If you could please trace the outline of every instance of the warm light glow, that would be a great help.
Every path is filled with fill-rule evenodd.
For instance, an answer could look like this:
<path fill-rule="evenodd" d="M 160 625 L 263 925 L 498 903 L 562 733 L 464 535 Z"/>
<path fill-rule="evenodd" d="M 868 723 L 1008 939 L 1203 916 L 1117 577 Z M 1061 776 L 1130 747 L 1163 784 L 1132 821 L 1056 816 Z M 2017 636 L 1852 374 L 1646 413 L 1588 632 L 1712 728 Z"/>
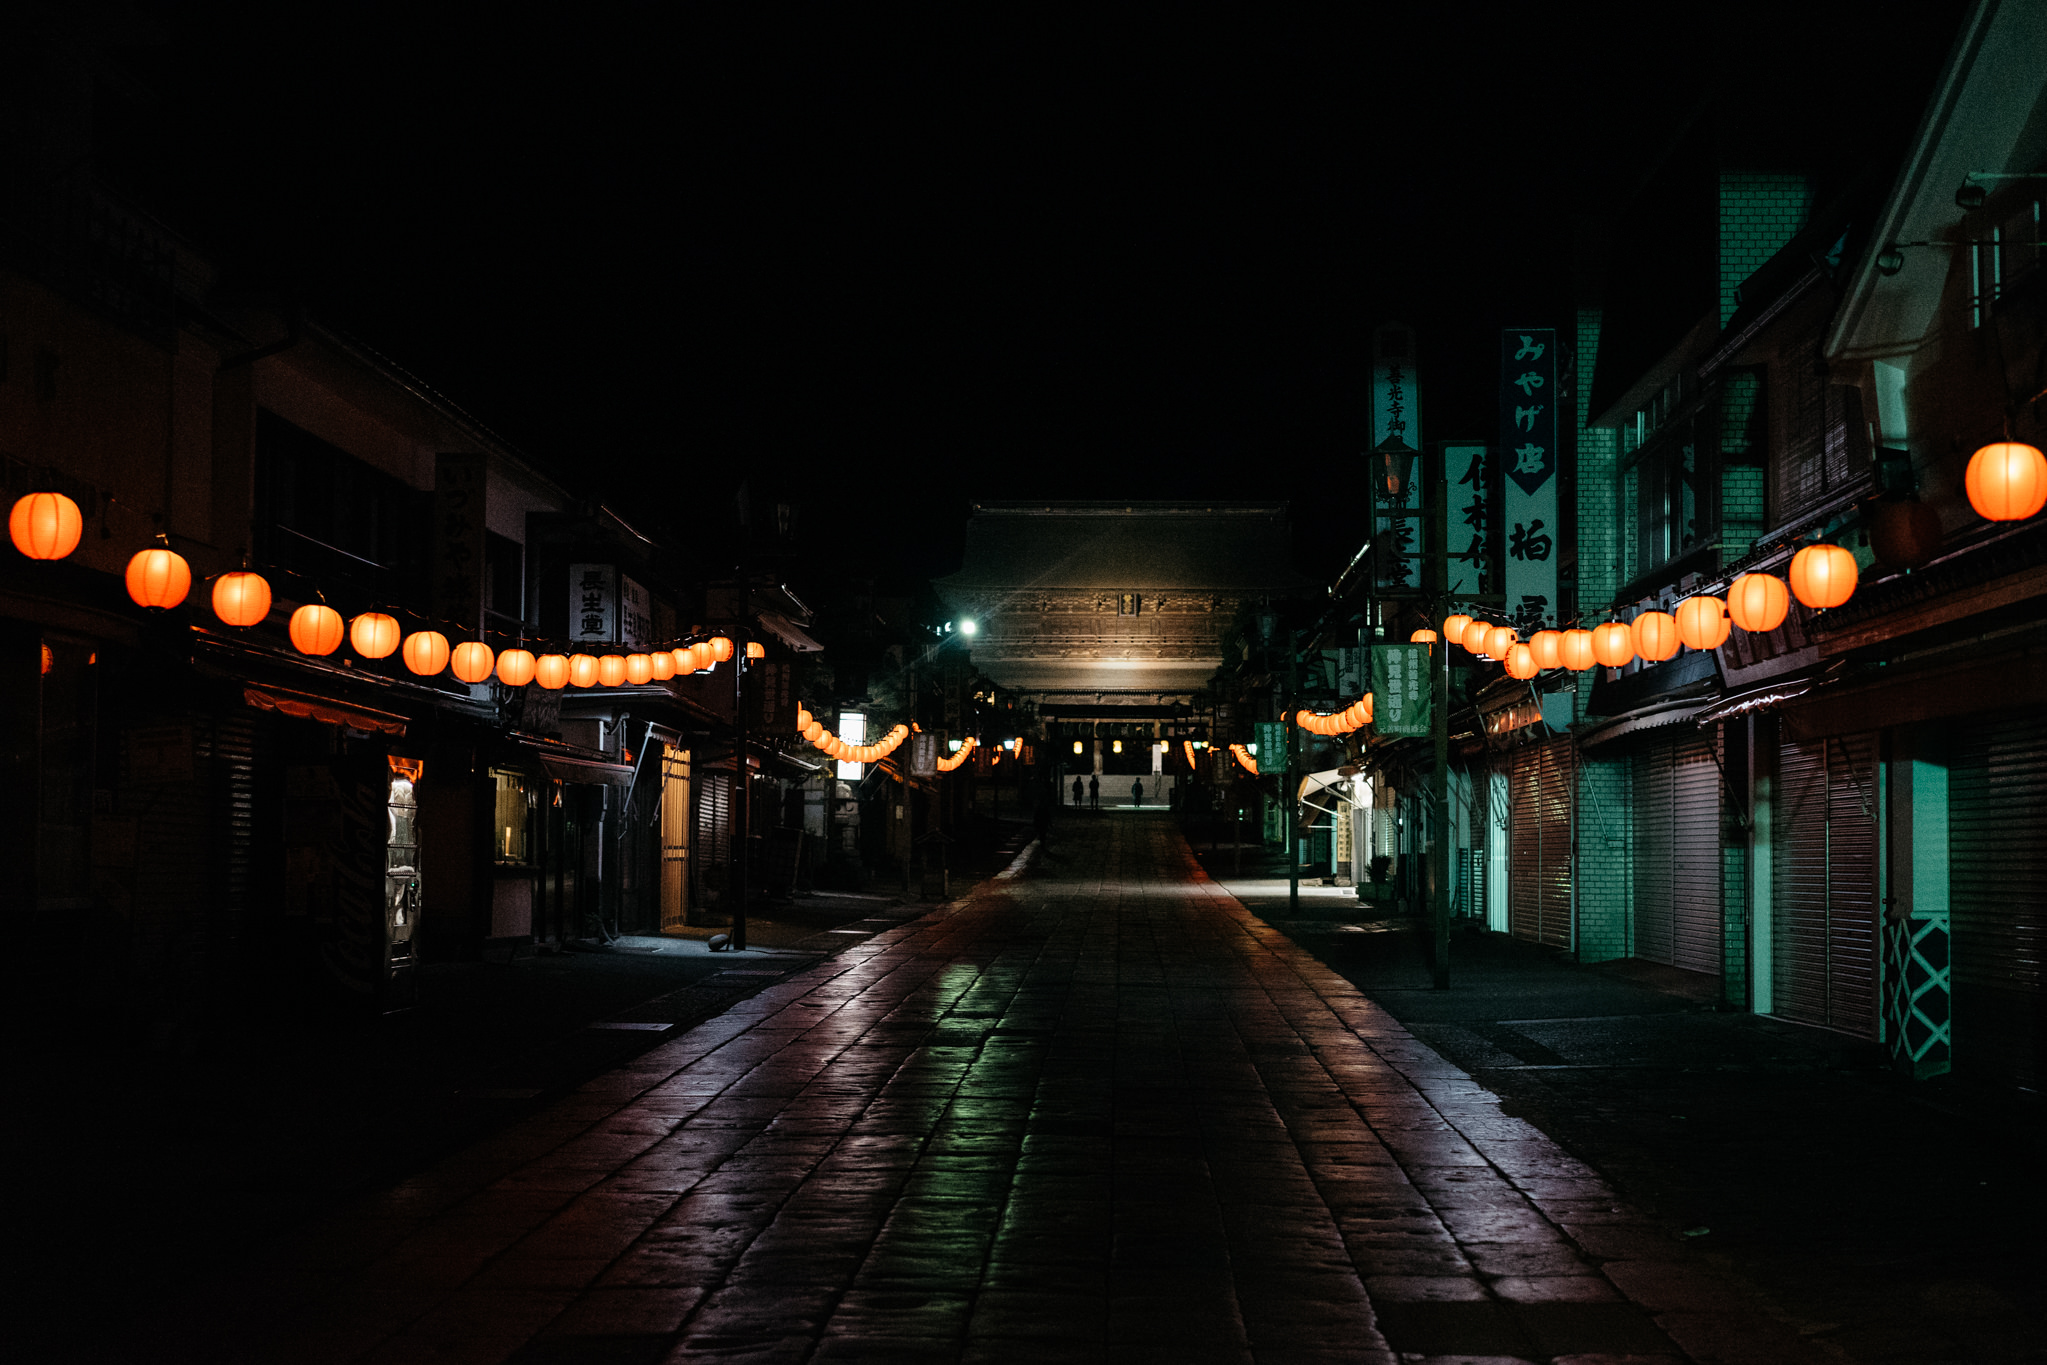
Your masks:
<path fill-rule="evenodd" d="M 807 729 L 814 717 L 807 708 L 799 704 L 796 716 L 795 727 L 799 733 Z"/>
<path fill-rule="evenodd" d="M 54 560 L 66 557 L 77 547 L 82 535 L 82 515 L 76 502 L 66 495 L 54 492 L 33 492 L 17 500 L 10 514 L 10 536 L 15 547 L 26 557 L 41 560 Z"/>
<path fill-rule="evenodd" d="M 571 685 L 580 688 L 587 688 L 597 684 L 599 673 L 599 661 L 594 657 L 586 654 L 579 653 L 569 656 L 568 662 L 569 668 L 568 679 Z"/>
<path fill-rule="evenodd" d="M 1432 644 L 1438 641 L 1438 635 L 1434 630 L 1423 628 L 1414 631 L 1410 637 L 1410 643 L 1423 643 Z"/>
<path fill-rule="evenodd" d="M 727 662 L 734 656 L 734 642 L 728 637 L 720 635 L 713 637 L 707 642 L 712 659 L 716 662 Z"/>
<path fill-rule="evenodd" d="M 1651 610 L 1637 616 L 1629 628 L 1634 651 L 1646 662 L 1661 662 L 1674 657 L 1678 651 L 1679 643 L 1675 620 L 1667 613 Z"/>
<path fill-rule="evenodd" d="M 698 667 L 692 647 L 684 646 L 671 651 L 675 674 L 679 676 L 686 676 L 695 672 Z"/>
<path fill-rule="evenodd" d="M 1479 619 L 1473 619 L 1467 624 L 1459 642 L 1469 652 L 1479 654 L 1485 651 L 1486 637 L 1493 628 L 1493 623 Z"/>
<path fill-rule="evenodd" d="M 1589 670 L 1597 663 L 1594 653 L 1592 633 L 1587 629 L 1575 628 L 1564 632 L 1560 647 L 1560 655 L 1562 666 L 1571 671 L 1578 672 Z"/>
<path fill-rule="evenodd" d="M 1724 600 L 1708 595 L 1689 597 L 1679 604 L 1675 616 L 1678 635 L 1683 645 L 1696 650 L 1715 649 L 1726 641 L 1732 629 Z"/>
<path fill-rule="evenodd" d="M 522 648 L 512 648 L 499 654 L 497 660 L 497 675 L 500 682 L 509 687 L 524 687 L 533 681 L 537 672 L 537 661 L 531 652 Z"/>
<path fill-rule="evenodd" d="M 656 681 L 665 681 L 672 678 L 676 671 L 676 659 L 670 651 L 662 650 L 654 652 L 648 656 L 650 673 L 651 678 Z"/>
<path fill-rule="evenodd" d="M 1591 630 L 1594 660 L 1599 664 L 1608 667 L 1622 667 L 1634 658 L 1634 647 L 1629 627 L 1618 621 L 1609 621 Z"/>
<path fill-rule="evenodd" d="M 534 681 L 545 690 L 560 690 L 567 685 L 570 671 L 569 660 L 560 654 L 545 654 L 538 657 L 535 663 Z"/>
<path fill-rule="evenodd" d="M 288 624 L 288 634 L 295 648 L 308 656 L 325 656 L 334 653 L 346 637 L 346 626 L 339 612 L 323 604 L 313 603 L 300 606 L 293 612 Z"/>
<path fill-rule="evenodd" d="M 1112 753 L 1121 754 L 1123 746 L 1121 739 L 1112 740 Z"/>
<path fill-rule="evenodd" d="M 1074 754 L 1079 755 L 1083 753 L 1083 742 L 1076 739 L 1073 743 L 1073 750 Z"/>
<path fill-rule="evenodd" d="M 1840 545 L 1816 544 L 1800 549 L 1793 558 L 1789 570 L 1790 589 L 1800 602 L 1812 609 L 1825 609 L 1842 605 L 1850 599 L 1857 585 L 1858 571 L 1854 555 Z"/>
<path fill-rule="evenodd" d="M 358 616 L 350 625 L 350 642 L 356 652 L 369 659 L 387 658 L 398 650 L 402 634 L 399 624 L 394 617 L 384 613 L 370 612 Z"/>
<path fill-rule="evenodd" d="M 711 668 L 716 662 L 713 644 L 709 641 L 698 641 L 689 647 L 692 661 L 697 671 Z"/>
<path fill-rule="evenodd" d="M 764 659 L 766 650 L 762 642 L 748 642 L 746 646 L 746 658 L 751 659 Z"/>
<path fill-rule="evenodd" d="M 1517 640 L 1517 632 L 1510 627 L 1502 626 L 1494 626 L 1489 629 L 1484 638 L 1484 654 L 1496 660 L 1504 660 L 1507 653 Z"/>
<path fill-rule="evenodd" d="M 1510 647 L 1504 660 L 1505 669 L 1509 676 L 1517 679 L 1526 680 L 1535 677 L 1540 670 L 1530 645 L 1525 643 L 1516 643 Z"/>
<path fill-rule="evenodd" d="M 597 658 L 597 682 L 606 687 L 616 687 L 622 685 L 626 678 L 626 662 L 624 656 L 609 654 Z"/>
<path fill-rule="evenodd" d="M 653 666 L 650 657 L 644 654 L 635 653 L 625 656 L 623 666 L 624 681 L 635 686 L 649 682 L 653 676 Z"/>
<path fill-rule="evenodd" d="M 1783 581 L 1766 574 L 1749 573 L 1738 576 L 1730 586 L 1727 601 L 1729 614 L 1734 624 L 1750 633 L 1767 633 L 1778 628 L 1788 614 L 1789 592 Z"/>
<path fill-rule="evenodd" d="M 2039 448 L 2021 442 L 2000 442 L 1984 446 L 1974 453 L 1965 473 L 1965 488 L 1970 505 L 1984 518 L 1995 521 L 2022 520 L 2039 513 L 2047 503 L 2047 458 Z"/>
<path fill-rule="evenodd" d="M 1561 632 L 1549 629 L 1536 631 L 1528 642 L 1531 654 L 1539 670 L 1555 669 L 1562 666 L 1561 648 L 1563 637 Z"/>
<path fill-rule="evenodd" d="M 402 659 L 407 669 L 416 675 L 428 677 L 437 675 L 447 667 L 451 652 L 448 640 L 438 631 L 427 630 L 412 633 L 405 638 L 402 649 Z"/>
<path fill-rule="evenodd" d="M 188 594 L 192 579 L 189 565 L 182 556 L 167 548 L 151 548 L 139 552 L 130 559 L 125 572 L 125 585 L 130 598 L 141 606 L 154 609 L 168 609 L 178 606 Z"/>
<path fill-rule="evenodd" d="M 491 677 L 496 661 L 494 653 L 488 645 L 478 641 L 466 641 L 454 646 L 450 658 L 450 670 L 456 679 L 466 684 L 480 683 Z"/>
<path fill-rule="evenodd" d="M 268 614 L 272 600 L 271 588 L 260 574 L 244 571 L 224 573 L 215 582 L 211 596 L 213 611 L 222 622 L 233 627 L 248 627 L 261 622 Z"/>
<path fill-rule="evenodd" d="M 1458 613 L 1446 618 L 1442 626 L 1442 638 L 1450 642 L 1461 643 L 1464 630 L 1468 627 L 1472 619 L 1468 614 Z"/>

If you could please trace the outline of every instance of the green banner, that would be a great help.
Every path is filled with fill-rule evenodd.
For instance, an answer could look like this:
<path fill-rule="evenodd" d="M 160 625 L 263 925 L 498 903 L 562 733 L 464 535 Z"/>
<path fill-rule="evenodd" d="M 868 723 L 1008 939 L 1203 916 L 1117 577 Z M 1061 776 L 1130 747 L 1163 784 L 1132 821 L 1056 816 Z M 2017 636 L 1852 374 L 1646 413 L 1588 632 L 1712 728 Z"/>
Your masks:
<path fill-rule="evenodd" d="M 1405 644 L 1372 647 L 1369 685 L 1374 698 L 1374 729 L 1380 736 L 1425 736 L 1431 732 L 1430 692 L 1430 650 L 1427 645 Z"/>
<path fill-rule="evenodd" d="M 1287 724 L 1283 722 L 1257 722 L 1253 727 L 1256 750 L 1255 756 L 1261 775 L 1281 772 L 1285 765 L 1288 741 Z"/>

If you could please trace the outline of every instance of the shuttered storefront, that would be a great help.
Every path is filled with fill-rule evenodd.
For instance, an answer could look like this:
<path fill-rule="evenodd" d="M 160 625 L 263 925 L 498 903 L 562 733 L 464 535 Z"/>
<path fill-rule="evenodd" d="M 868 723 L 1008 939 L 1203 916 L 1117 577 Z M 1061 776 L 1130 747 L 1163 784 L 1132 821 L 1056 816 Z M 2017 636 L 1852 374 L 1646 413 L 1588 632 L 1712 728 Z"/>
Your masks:
<path fill-rule="evenodd" d="M 733 779 L 730 771 L 713 771 L 699 773 L 695 784 L 695 831 L 692 858 L 696 868 L 696 902 L 717 901 L 729 869 L 732 828 L 731 792 Z"/>
<path fill-rule="evenodd" d="M 1509 786 L 1509 930 L 1513 937 L 1564 949 L 1571 945 L 1572 749 L 1567 737 L 1515 751 Z"/>
<path fill-rule="evenodd" d="M 2047 1004 L 2042 984 L 2042 958 L 2047 949 L 2047 719 L 2034 712 L 1968 719 L 1957 726 L 1950 758 L 1949 814 L 1953 1053 L 1957 1072 L 2038 1089 Z"/>
<path fill-rule="evenodd" d="M 1657 963 L 1717 975 L 1721 969 L 1721 903 L 1719 853 L 1719 774 L 1709 737 L 1697 734 L 1648 746 L 1635 755 L 1632 763 L 1634 856 L 1635 956 Z"/>
<path fill-rule="evenodd" d="M 1874 1038 L 1876 1009 L 1876 792 L 1874 735 L 1858 734 L 1811 741 L 1784 740 L 1779 746 L 1772 862 L 1772 969 L 1774 1012 L 1781 1017 Z"/>

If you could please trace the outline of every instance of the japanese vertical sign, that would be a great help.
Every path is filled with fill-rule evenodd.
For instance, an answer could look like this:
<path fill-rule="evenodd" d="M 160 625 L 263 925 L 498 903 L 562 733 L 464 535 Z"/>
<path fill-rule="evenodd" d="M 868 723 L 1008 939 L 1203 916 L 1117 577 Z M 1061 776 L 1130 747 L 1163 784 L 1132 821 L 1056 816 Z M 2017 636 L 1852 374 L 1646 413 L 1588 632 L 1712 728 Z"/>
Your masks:
<path fill-rule="evenodd" d="M 1447 589 L 1453 595 L 1490 592 L 1493 559 L 1491 454 L 1489 446 L 1474 442 L 1445 442 L 1440 445 L 1449 502 L 1447 518 L 1451 557 L 1447 567 Z"/>
<path fill-rule="evenodd" d="M 651 607 L 647 588 L 628 576 L 620 574 L 618 580 L 618 643 L 624 646 L 638 648 L 654 638 Z"/>
<path fill-rule="evenodd" d="M 614 641 L 617 611 L 617 577 L 614 566 L 606 564 L 571 564 L 570 569 L 569 600 L 569 634 L 572 641 L 578 643 L 610 643 Z"/>
<path fill-rule="evenodd" d="M 1282 772 L 1287 764 L 1289 722 L 1256 722 L 1253 726 L 1256 748 L 1256 757 L 1261 775 Z"/>
<path fill-rule="evenodd" d="M 1503 331 L 1501 346 L 1501 504 L 1497 524 L 1504 542 L 1503 572 L 1506 609 L 1523 638 L 1544 625 L 1555 625 L 1558 607 L 1557 575 L 1559 427 L 1558 421 L 1556 331 L 1548 328 L 1511 328 Z"/>
<path fill-rule="evenodd" d="M 1403 644 L 1374 647 L 1371 651 L 1371 691 L 1373 696 L 1374 730 L 1381 736 L 1422 736 L 1430 734 L 1431 714 L 1429 659 L 1430 651 L 1428 645 Z"/>
<path fill-rule="evenodd" d="M 437 617 L 457 622 L 470 631 L 479 629 L 482 621 L 485 541 L 486 458 L 480 454 L 444 453 L 436 455 L 433 503 L 433 611 Z"/>
<path fill-rule="evenodd" d="M 1367 456 L 1375 502 L 1384 503 L 1385 491 L 1375 450 L 1387 440 L 1399 440 L 1417 454 L 1409 486 L 1400 489 L 1397 506 L 1419 509 L 1421 501 L 1411 480 L 1421 473 L 1422 443 L 1414 332 L 1402 324 L 1387 324 L 1374 330 L 1373 351 L 1371 440 Z M 1423 580 L 1421 559 L 1397 557 L 1426 553 L 1420 516 L 1400 517 L 1374 515 L 1374 540 L 1381 550 L 1379 583 L 1386 588 L 1418 588 Z"/>

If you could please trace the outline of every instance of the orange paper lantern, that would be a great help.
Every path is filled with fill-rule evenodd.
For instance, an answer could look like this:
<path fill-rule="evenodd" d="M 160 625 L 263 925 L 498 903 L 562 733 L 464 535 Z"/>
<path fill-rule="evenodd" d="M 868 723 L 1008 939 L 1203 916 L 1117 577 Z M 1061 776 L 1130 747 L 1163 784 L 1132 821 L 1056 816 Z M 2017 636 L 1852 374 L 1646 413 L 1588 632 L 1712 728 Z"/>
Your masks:
<path fill-rule="evenodd" d="M 1539 669 L 1555 669 L 1562 665 L 1561 651 L 1562 635 L 1558 630 L 1538 630 L 1528 642 L 1533 657 Z"/>
<path fill-rule="evenodd" d="M 1840 606 L 1850 599 L 1857 585 L 1858 571 L 1853 553 L 1838 545 L 1817 544 L 1803 548 L 1793 557 L 1789 572 L 1790 589 L 1799 601 L 1811 609 L 1823 609 Z"/>
<path fill-rule="evenodd" d="M 1438 638 L 1437 633 L 1433 630 L 1424 628 L 1415 630 L 1410 637 L 1410 643 L 1425 643 L 1432 644 L 1437 642 Z"/>
<path fill-rule="evenodd" d="M 1651 610 L 1638 615 L 1630 627 L 1631 637 L 1635 652 L 1648 662 L 1661 662 L 1674 657 L 1680 648 L 1675 619 L 1667 613 Z"/>
<path fill-rule="evenodd" d="M 263 620 L 270 610 L 272 595 L 268 583 L 260 574 L 244 571 L 224 573 L 215 582 L 211 596 L 213 611 L 225 624 L 235 627 L 251 626 Z"/>
<path fill-rule="evenodd" d="M 571 685 L 581 688 L 591 687 L 598 682 L 599 662 L 595 657 L 586 654 L 578 653 L 570 656 L 568 660 L 569 670 L 568 679 Z"/>
<path fill-rule="evenodd" d="M 565 687 L 569 681 L 570 668 L 568 658 L 558 654 L 543 654 L 536 659 L 534 681 L 545 690 L 559 690 Z"/>
<path fill-rule="evenodd" d="M 1605 667 L 1621 667 L 1634 658 L 1634 647 L 1629 627 L 1618 621 L 1609 621 L 1591 630 L 1594 661 Z"/>
<path fill-rule="evenodd" d="M 748 642 L 746 646 L 746 658 L 751 659 L 763 659 L 765 655 L 765 648 L 762 642 Z"/>
<path fill-rule="evenodd" d="M 1526 643 L 1516 643 L 1510 647 L 1504 661 L 1505 671 L 1513 678 L 1524 680 L 1534 678 L 1540 670 L 1530 645 Z"/>
<path fill-rule="evenodd" d="M 467 641 L 454 646 L 450 659 L 450 670 L 456 679 L 466 684 L 482 683 L 492 675 L 496 662 L 494 652 L 487 644 L 477 641 Z"/>
<path fill-rule="evenodd" d="M 1563 633 L 1559 649 L 1562 666 L 1570 671 L 1579 672 L 1589 670 L 1597 662 L 1594 653 L 1592 632 L 1586 629 L 1574 628 Z"/>
<path fill-rule="evenodd" d="M 144 549 L 131 557 L 125 572 L 125 586 L 132 600 L 145 608 L 168 609 L 179 605 L 188 594 L 191 583 L 190 567 L 183 557 L 166 548 Z"/>
<path fill-rule="evenodd" d="M 671 651 L 677 676 L 686 676 L 696 671 L 698 667 L 691 647 L 683 646 Z"/>
<path fill-rule="evenodd" d="M 358 616 L 350 625 L 350 641 L 356 652 L 369 659 L 382 659 L 395 653 L 399 647 L 402 631 L 396 619 L 384 613 L 370 612 Z"/>
<path fill-rule="evenodd" d="M 626 661 L 624 656 L 609 654 L 597 658 L 597 682 L 606 687 L 618 687 L 626 681 Z"/>
<path fill-rule="evenodd" d="M 1725 602 L 1715 596 L 1701 595 L 1688 598 L 1679 604 L 1675 616 L 1678 637 L 1683 644 L 1695 650 L 1715 649 L 1726 641 L 1731 631 L 1731 623 L 1728 617 Z"/>
<path fill-rule="evenodd" d="M 33 492 L 17 500 L 10 514 L 10 536 L 15 547 L 25 556 L 42 561 L 66 558 L 77 546 L 82 536 L 82 516 L 77 503 L 66 495 L 54 492 Z"/>
<path fill-rule="evenodd" d="M 2047 457 L 2036 447 L 2020 442 L 2000 442 L 1983 446 L 1972 456 L 1965 473 L 1965 488 L 1972 507 L 1983 517 L 1992 521 L 2021 520 L 2037 514 L 2047 503 Z"/>
<path fill-rule="evenodd" d="M 537 661 L 532 653 L 522 648 L 514 648 L 499 653 L 496 663 L 496 671 L 500 682 L 509 687 L 524 687 L 533 681 L 537 672 Z"/>
<path fill-rule="evenodd" d="M 325 605 L 314 603 L 300 606 L 293 613 L 288 624 L 288 633 L 293 644 L 301 653 L 311 656 L 324 656 L 332 654 L 339 648 L 346 634 L 345 624 L 338 611 Z"/>
<path fill-rule="evenodd" d="M 1494 628 L 1491 622 L 1473 618 L 1466 626 L 1458 641 L 1467 651 L 1475 654 L 1484 652 L 1486 635 Z"/>
<path fill-rule="evenodd" d="M 1727 601 L 1728 612 L 1734 624 L 1750 633 L 1767 633 L 1778 628 L 1788 614 L 1789 592 L 1784 582 L 1770 575 L 1751 573 L 1738 576 L 1730 586 Z"/>
<path fill-rule="evenodd" d="M 699 670 L 711 668 L 717 662 L 711 641 L 698 641 L 690 646 L 690 653 L 695 666 Z"/>
<path fill-rule="evenodd" d="M 671 679 L 676 674 L 676 662 L 674 654 L 669 651 L 663 650 L 654 652 L 648 656 L 651 678 L 657 681 L 665 681 Z"/>
<path fill-rule="evenodd" d="M 734 642 L 728 637 L 721 635 L 712 637 L 707 643 L 713 660 L 717 662 L 726 662 L 733 658 L 734 650 Z"/>
<path fill-rule="evenodd" d="M 1503 662 L 1508 652 L 1517 641 L 1517 632 L 1507 626 L 1495 626 L 1489 629 L 1485 637 L 1484 655 Z"/>
<path fill-rule="evenodd" d="M 402 649 L 402 659 L 406 668 L 414 674 L 425 677 L 437 675 L 447 667 L 451 652 L 448 640 L 438 631 L 427 630 L 413 633 L 405 638 Z"/>
<path fill-rule="evenodd" d="M 1445 640 L 1455 643 L 1461 643 L 1464 629 L 1469 625 L 1472 618 L 1468 614 L 1457 613 L 1446 618 L 1442 626 L 1442 635 Z"/>

